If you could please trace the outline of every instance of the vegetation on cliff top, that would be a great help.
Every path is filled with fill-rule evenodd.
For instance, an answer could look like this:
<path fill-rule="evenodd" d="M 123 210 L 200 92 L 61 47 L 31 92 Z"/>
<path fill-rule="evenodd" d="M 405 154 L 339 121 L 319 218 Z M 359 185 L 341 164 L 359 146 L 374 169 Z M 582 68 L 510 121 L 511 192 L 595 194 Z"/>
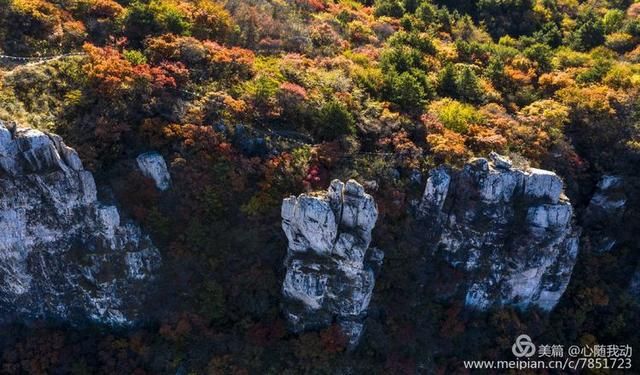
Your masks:
<path fill-rule="evenodd" d="M 589 197 L 595 178 L 604 172 L 635 175 L 640 154 L 639 112 L 640 66 L 640 4 L 629 0 L 383 0 L 367 1 L 345 0 L 0 0 L 0 55 L 35 57 L 82 52 L 78 55 L 27 65 L 0 58 L 0 118 L 60 133 L 77 150 L 89 169 L 110 186 L 126 210 L 149 230 L 167 258 L 166 285 L 158 327 L 148 327 L 134 333 L 93 335 L 52 329 L 16 334 L 4 343 L 3 372 L 175 372 L 180 366 L 217 373 L 330 371 L 347 363 L 358 371 L 414 372 L 424 366 L 446 373 L 459 366 L 457 359 L 462 354 L 486 359 L 500 357 L 516 331 L 543 334 L 559 342 L 627 339 L 634 325 L 630 301 L 621 290 L 622 273 L 613 270 L 611 257 L 584 257 L 569 296 L 552 323 L 534 312 L 525 314 L 505 309 L 480 318 L 468 316 L 455 304 L 426 301 L 414 287 L 420 273 L 413 261 L 421 251 L 401 235 L 410 224 L 407 207 L 423 187 L 425 171 L 443 161 L 457 166 L 468 157 L 498 151 L 560 173 L 566 181 L 570 197 L 579 208 Z M 347 355 L 337 329 L 294 336 L 286 334 L 279 312 L 281 262 L 286 246 L 278 227 L 281 197 L 326 186 L 333 177 L 377 181 L 376 197 L 381 213 L 375 241 L 389 254 L 372 305 L 377 312 L 369 321 L 362 347 Z M 122 173 L 127 159 L 151 148 L 163 152 L 176 181 L 171 193 L 161 195 L 138 173 Z M 628 249 L 621 249 L 616 261 L 633 259 Z"/>

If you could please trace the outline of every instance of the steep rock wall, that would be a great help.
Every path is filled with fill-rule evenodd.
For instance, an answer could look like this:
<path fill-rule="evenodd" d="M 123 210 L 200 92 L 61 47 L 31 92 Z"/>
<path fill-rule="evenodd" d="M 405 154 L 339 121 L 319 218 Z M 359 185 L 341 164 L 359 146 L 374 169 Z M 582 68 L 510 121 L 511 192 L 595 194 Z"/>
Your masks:
<path fill-rule="evenodd" d="M 60 137 L 33 129 L 21 128 L 11 123 L 0 122 L 0 280 L 0 322 L 45 318 L 70 321 L 89 320 L 114 324 L 126 324 L 138 318 L 149 282 L 160 263 L 159 252 L 135 224 L 122 221 L 117 207 L 102 204 L 98 201 L 95 182 L 91 173 L 83 169 L 82 162 L 74 150 L 66 146 Z"/>
<path fill-rule="evenodd" d="M 591 243 L 594 250 L 600 252 L 604 252 L 612 250 L 621 240 L 627 237 L 624 231 L 625 227 L 623 220 L 624 213 L 626 208 L 627 198 L 624 187 L 624 181 L 620 176 L 604 175 L 597 184 L 596 190 L 590 201 L 585 213 L 584 225 L 588 232 Z"/>
<path fill-rule="evenodd" d="M 293 332 L 326 327 L 334 322 L 339 324 L 353 346 L 357 343 L 363 331 L 363 320 L 372 295 L 375 282 L 375 273 L 382 263 L 383 255 L 381 251 L 369 248 L 372 230 L 378 217 L 377 207 L 372 197 L 366 193 L 361 185 L 351 179 L 345 184 L 335 179 L 326 193 L 285 198 L 282 205 L 282 226 L 288 240 L 288 249 L 285 265 L 287 269 L 282 289 L 286 300 L 285 313 Z"/>
<path fill-rule="evenodd" d="M 461 287 L 463 292 L 466 306 L 482 310 L 495 306 L 512 305 L 525 308 L 534 305 L 548 311 L 554 307 L 568 285 L 578 251 L 579 232 L 573 224 L 573 212 L 571 204 L 563 193 L 563 182 L 554 172 L 531 168 L 515 168 L 508 158 L 492 153 L 489 159 L 479 158 L 470 161 L 458 172 L 442 166 L 431 171 L 419 209 L 427 245 L 433 255 L 444 259 L 464 275 Z"/>

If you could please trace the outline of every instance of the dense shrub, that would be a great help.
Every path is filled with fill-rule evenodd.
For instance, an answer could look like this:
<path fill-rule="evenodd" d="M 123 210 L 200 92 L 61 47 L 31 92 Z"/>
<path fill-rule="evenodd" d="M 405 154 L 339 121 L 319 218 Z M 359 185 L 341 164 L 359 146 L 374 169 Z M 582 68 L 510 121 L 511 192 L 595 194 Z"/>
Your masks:
<path fill-rule="evenodd" d="M 353 116 L 344 105 L 337 101 L 330 101 L 320 109 L 316 120 L 316 131 L 321 140 L 331 140 L 343 135 L 347 135 L 354 134 L 355 130 L 355 124 Z"/>
<path fill-rule="evenodd" d="M 483 118 L 476 110 L 473 106 L 450 99 L 443 99 L 429 104 L 429 112 L 435 115 L 438 120 L 442 123 L 445 128 L 460 133 L 466 133 L 468 130 L 470 125 L 482 122 Z"/>
<path fill-rule="evenodd" d="M 401 2 L 397 0 L 375 0 L 375 15 L 379 17 L 384 16 L 399 18 L 404 14 L 404 10 L 403 6 Z"/>
<path fill-rule="evenodd" d="M 189 35 L 192 25 L 189 21 L 186 13 L 183 9 L 179 8 L 176 3 L 160 0 L 152 0 L 146 3 L 136 0 L 128 8 L 124 19 L 125 33 L 130 41 L 138 44 L 142 43 L 143 39 L 148 36 L 165 33 L 171 33 L 181 35 Z"/>
<path fill-rule="evenodd" d="M 420 107 L 426 97 L 424 85 L 425 86 L 424 81 L 422 82 L 408 71 L 401 74 L 392 76 L 389 83 L 390 100 L 404 110 L 410 111 L 411 110 Z"/>
<path fill-rule="evenodd" d="M 602 44 L 605 40 L 605 30 L 603 22 L 597 15 L 592 12 L 589 12 L 578 18 L 576 27 L 570 36 L 570 45 L 575 49 L 579 51 L 585 51 Z"/>

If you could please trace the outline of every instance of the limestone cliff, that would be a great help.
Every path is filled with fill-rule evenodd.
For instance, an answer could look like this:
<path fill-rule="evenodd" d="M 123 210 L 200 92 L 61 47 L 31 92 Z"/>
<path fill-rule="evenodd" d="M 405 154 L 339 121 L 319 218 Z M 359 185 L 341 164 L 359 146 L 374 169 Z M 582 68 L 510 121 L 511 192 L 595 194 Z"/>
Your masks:
<path fill-rule="evenodd" d="M 32 129 L 20 128 L 11 123 L 0 122 L 0 279 L 0 322 L 38 318 L 58 319 L 70 321 L 89 320 L 117 324 L 127 323 L 137 318 L 143 302 L 148 283 L 160 262 L 159 252 L 135 224 L 121 220 L 117 207 L 102 204 L 98 201 L 96 186 L 92 174 L 84 169 L 80 159 L 74 150 L 66 146 L 60 137 Z"/>
<path fill-rule="evenodd" d="M 563 183 L 555 173 L 538 169 L 513 167 L 510 160 L 492 152 L 489 159 L 479 158 L 469 161 L 459 172 L 443 167 L 436 168 L 430 174 L 419 209 L 427 245 L 433 255 L 444 259 L 464 275 L 461 285 L 465 303 L 468 307 L 484 310 L 493 306 L 512 305 L 523 307 L 534 305 L 546 310 L 553 309 L 567 286 L 577 257 L 579 232 L 572 222 L 573 209 L 563 192 Z"/>
<path fill-rule="evenodd" d="M 634 200 L 629 198 L 635 198 L 626 191 L 634 184 L 628 185 L 629 181 L 621 176 L 605 174 L 601 177 L 584 215 L 585 239 L 591 244 L 590 249 L 596 253 L 616 252 L 620 247 L 627 247 L 634 249 L 633 253 L 637 254 L 637 241 L 633 238 L 637 231 L 637 221 L 633 217 Z M 628 290 L 630 294 L 640 301 L 640 262 L 630 276 Z M 627 265 L 620 264 L 621 273 Z"/>
<path fill-rule="evenodd" d="M 351 179 L 345 184 L 335 179 L 326 193 L 310 195 L 304 194 L 284 199 L 282 206 L 282 226 L 288 240 L 288 249 L 285 265 L 287 269 L 282 291 L 286 299 L 285 314 L 294 332 L 325 327 L 335 322 L 341 326 L 351 345 L 356 345 L 363 330 L 363 320 L 373 292 L 376 269 L 380 267 L 383 257 L 382 251 L 370 249 L 371 233 L 377 219 L 377 207 L 372 197 L 366 193 L 361 185 Z"/>
<path fill-rule="evenodd" d="M 600 252 L 604 252 L 612 250 L 620 241 L 626 237 L 623 222 L 623 218 L 626 207 L 627 198 L 624 187 L 624 182 L 621 177 L 609 175 L 605 175 L 600 180 L 586 210 L 584 223 L 594 250 Z"/>

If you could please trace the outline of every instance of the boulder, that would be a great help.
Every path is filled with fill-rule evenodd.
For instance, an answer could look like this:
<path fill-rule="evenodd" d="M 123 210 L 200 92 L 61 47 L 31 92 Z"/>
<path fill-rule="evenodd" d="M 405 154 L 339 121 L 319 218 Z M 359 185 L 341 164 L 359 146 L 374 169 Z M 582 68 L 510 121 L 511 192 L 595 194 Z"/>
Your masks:
<path fill-rule="evenodd" d="M 139 155 L 136 159 L 137 165 L 143 175 L 153 180 L 157 188 L 162 191 L 169 189 L 171 182 L 171 178 L 164 159 L 158 152 L 148 152 Z"/>

